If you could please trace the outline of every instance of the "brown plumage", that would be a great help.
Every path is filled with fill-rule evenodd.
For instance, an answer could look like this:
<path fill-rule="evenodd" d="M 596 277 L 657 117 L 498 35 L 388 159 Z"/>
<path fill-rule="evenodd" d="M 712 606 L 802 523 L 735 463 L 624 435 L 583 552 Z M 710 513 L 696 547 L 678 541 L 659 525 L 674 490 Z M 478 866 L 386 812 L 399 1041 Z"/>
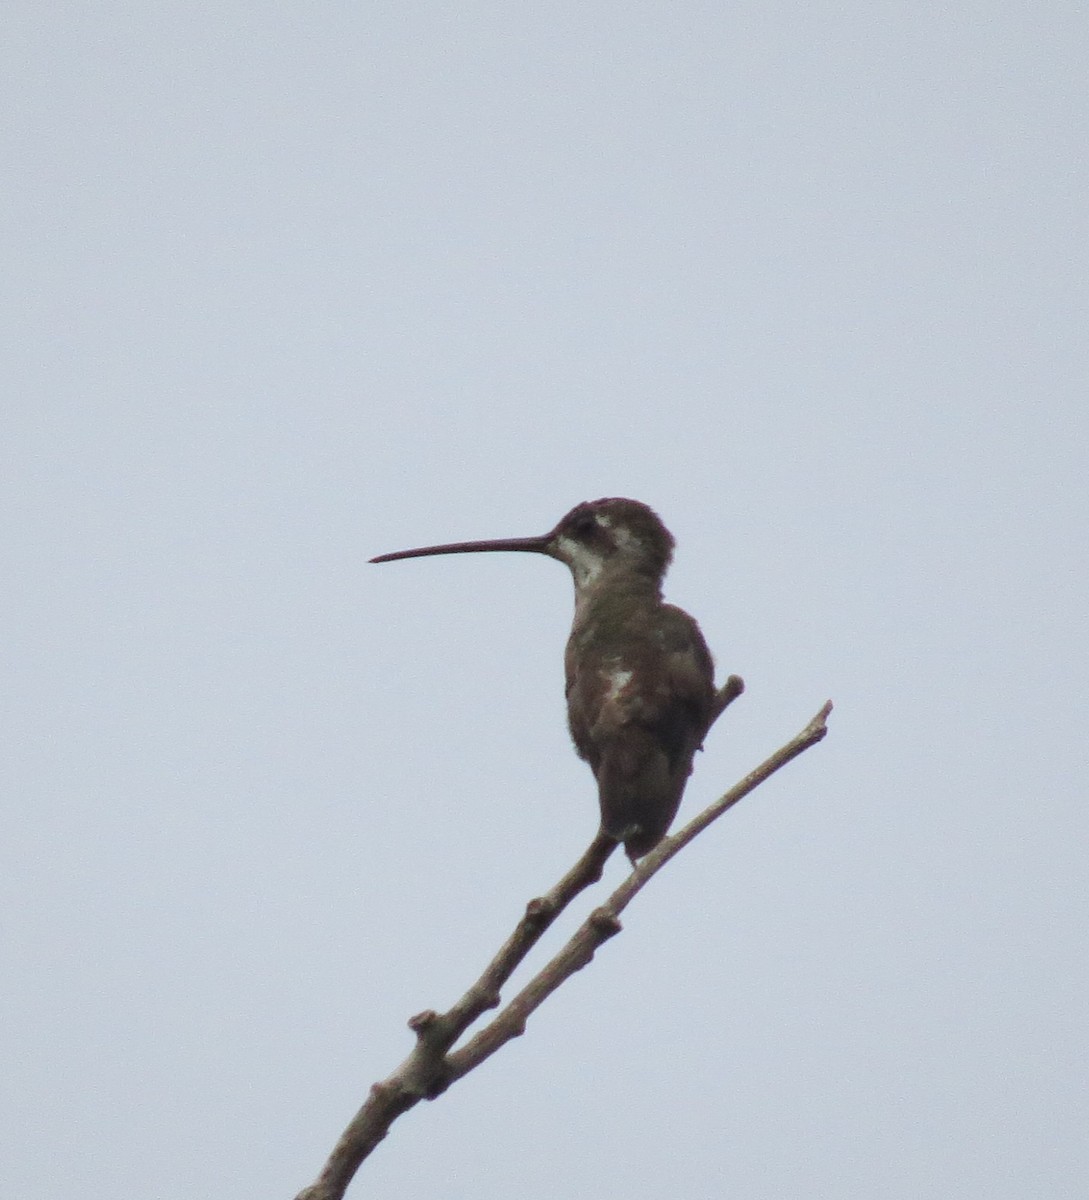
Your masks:
<path fill-rule="evenodd" d="M 566 688 L 569 727 L 578 753 L 591 766 L 598 784 L 602 829 L 623 845 L 632 861 L 647 853 L 664 836 L 676 814 L 696 752 L 710 723 L 714 700 L 713 662 L 699 627 L 688 614 L 662 600 L 661 585 L 672 556 L 673 537 L 648 506 L 630 499 L 610 498 L 579 504 L 549 533 L 540 537 L 449 544 L 379 556 L 375 562 L 434 554 L 505 550 L 542 553 L 568 564 L 576 587 L 575 617 L 565 654 Z"/>

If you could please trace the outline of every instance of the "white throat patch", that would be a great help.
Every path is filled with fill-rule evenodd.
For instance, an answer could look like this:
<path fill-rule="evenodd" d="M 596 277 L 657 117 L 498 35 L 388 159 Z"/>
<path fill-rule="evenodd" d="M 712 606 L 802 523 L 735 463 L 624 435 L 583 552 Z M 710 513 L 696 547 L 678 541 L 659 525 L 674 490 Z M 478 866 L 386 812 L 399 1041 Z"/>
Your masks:
<path fill-rule="evenodd" d="M 584 543 L 562 536 L 558 541 L 558 546 L 563 556 L 564 561 L 568 563 L 572 571 L 577 588 L 582 589 L 593 584 L 600 575 L 604 566 L 603 556 L 589 548 Z"/>

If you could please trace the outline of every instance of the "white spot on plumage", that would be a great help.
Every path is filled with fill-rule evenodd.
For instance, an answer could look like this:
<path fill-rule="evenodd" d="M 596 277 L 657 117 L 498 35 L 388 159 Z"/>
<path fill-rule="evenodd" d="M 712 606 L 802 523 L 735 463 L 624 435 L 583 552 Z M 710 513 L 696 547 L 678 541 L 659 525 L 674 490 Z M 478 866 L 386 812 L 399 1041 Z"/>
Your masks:
<path fill-rule="evenodd" d="M 603 570 L 604 562 L 602 555 L 580 541 L 565 536 L 559 538 L 557 546 L 563 558 L 572 571 L 577 588 L 581 590 L 590 586 L 597 580 Z"/>
<path fill-rule="evenodd" d="M 626 551 L 633 548 L 637 553 L 641 548 L 643 544 L 632 532 L 627 526 L 621 525 L 614 530 L 614 543 L 617 549 Z"/>
<path fill-rule="evenodd" d="M 606 704 L 618 700 L 624 689 L 633 679 L 633 671 L 617 667 L 608 673 L 609 689 L 605 697 Z"/>

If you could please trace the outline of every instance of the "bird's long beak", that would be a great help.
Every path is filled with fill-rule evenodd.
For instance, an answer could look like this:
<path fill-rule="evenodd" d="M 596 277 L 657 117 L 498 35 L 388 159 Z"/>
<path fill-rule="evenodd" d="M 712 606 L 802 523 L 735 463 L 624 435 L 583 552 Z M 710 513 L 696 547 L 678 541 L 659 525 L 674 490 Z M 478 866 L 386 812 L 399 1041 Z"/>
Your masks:
<path fill-rule="evenodd" d="M 500 539 L 452 543 L 399 551 L 380 555 L 369 560 L 373 564 L 403 559 L 426 556 L 492 551 L 508 551 L 531 552 L 550 554 L 553 536 L 551 532 L 537 537 Z"/>

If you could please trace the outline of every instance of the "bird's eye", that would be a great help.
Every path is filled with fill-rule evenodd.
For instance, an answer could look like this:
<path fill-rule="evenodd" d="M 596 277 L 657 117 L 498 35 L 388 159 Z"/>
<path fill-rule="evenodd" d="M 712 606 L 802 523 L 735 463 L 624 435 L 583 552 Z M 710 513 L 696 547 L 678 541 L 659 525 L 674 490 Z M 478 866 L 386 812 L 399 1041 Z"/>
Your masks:
<path fill-rule="evenodd" d="M 572 521 L 572 529 L 575 534 L 587 534 L 596 528 L 596 521 L 592 513 L 588 512 L 584 512 L 576 515 Z"/>

